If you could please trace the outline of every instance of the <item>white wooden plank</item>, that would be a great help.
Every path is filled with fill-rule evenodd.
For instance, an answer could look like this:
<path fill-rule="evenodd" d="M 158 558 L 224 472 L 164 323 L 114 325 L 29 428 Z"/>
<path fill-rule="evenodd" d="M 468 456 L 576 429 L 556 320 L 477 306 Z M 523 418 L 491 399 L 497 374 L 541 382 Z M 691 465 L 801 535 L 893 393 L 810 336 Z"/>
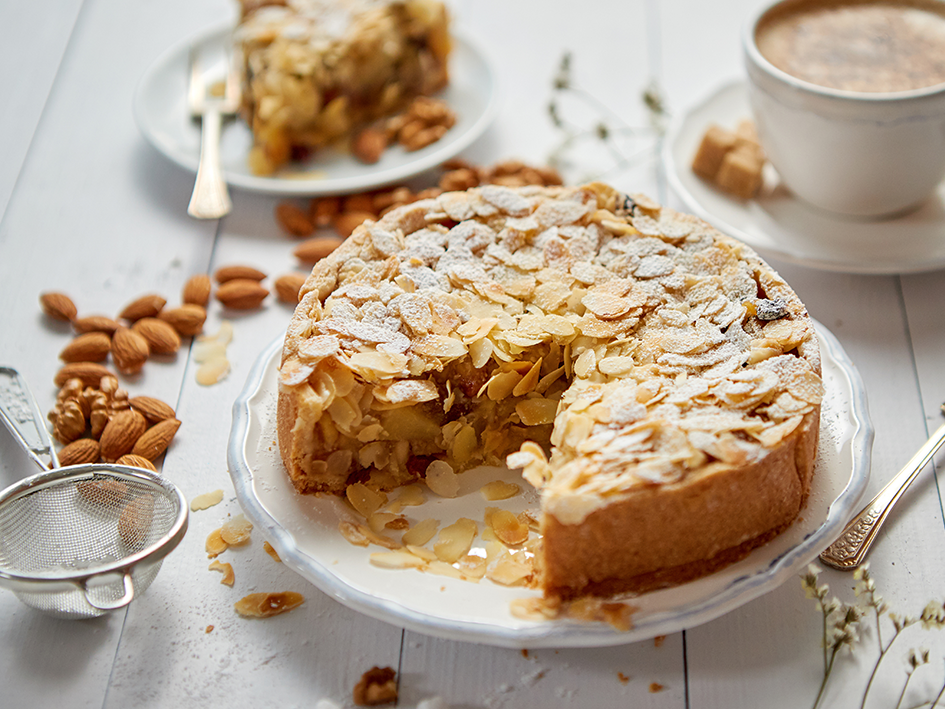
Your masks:
<path fill-rule="evenodd" d="M 0 218 L 3 215 L 53 82 L 81 5 L 81 0 L 59 0 L 54 3 L 4 3 L 0 8 L 0 66 L 8 69 L 0 72 L 0 92 L 4 107 L 0 114 L 0 133 L 4 138 L 0 143 Z"/>

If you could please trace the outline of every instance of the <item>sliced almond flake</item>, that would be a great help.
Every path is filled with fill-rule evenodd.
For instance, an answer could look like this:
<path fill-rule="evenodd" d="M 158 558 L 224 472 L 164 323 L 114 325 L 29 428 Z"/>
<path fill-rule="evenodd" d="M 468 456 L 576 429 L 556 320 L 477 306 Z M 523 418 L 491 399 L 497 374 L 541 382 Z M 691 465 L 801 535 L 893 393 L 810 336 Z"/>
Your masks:
<path fill-rule="evenodd" d="M 479 189 L 479 193 L 482 199 L 498 208 L 505 213 L 517 217 L 523 217 L 529 214 L 531 210 L 531 200 L 506 187 L 491 185 L 487 185 Z"/>
<path fill-rule="evenodd" d="M 276 551 L 268 541 L 263 543 L 263 547 L 266 552 L 275 562 L 280 563 L 282 561 L 277 551 Z"/>
<path fill-rule="evenodd" d="M 412 568 L 416 569 L 423 568 L 427 563 L 426 561 L 405 550 L 395 550 L 384 552 L 374 552 L 369 555 L 369 560 L 371 564 L 380 568 L 391 569 L 405 569 Z"/>
<path fill-rule="evenodd" d="M 201 364 L 217 358 L 226 358 L 227 344 L 214 340 L 206 340 L 195 344 L 192 352 L 194 361 Z"/>
<path fill-rule="evenodd" d="M 337 355 L 341 349 L 340 341 L 336 335 L 319 335 L 305 339 L 298 349 L 298 356 L 303 362 L 314 363 L 331 356 Z"/>
<path fill-rule="evenodd" d="M 486 501 L 495 501 L 508 499 L 519 494 L 521 490 L 520 486 L 514 483 L 510 483 L 500 480 L 496 480 L 481 486 L 480 491 Z"/>
<path fill-rule="evenodd" d="M 209 558 L 214 558 L 225 551 L 229 546 L 225 540 L 223 539 L 221 529 L 216 529 L 208 535 L 205 545 L 205 549 Z"/>
<path fill-rule="evenodd" d="M 280 592 L 276 593 L 256 593 L 248 595 L 233 605 L 237 613 L 243 617 L 266 618 L 293 610 L 304 602 L 304 595 L 294 592 Z"/>
<path fill-rule="evenodd" d="M 228 360 L 224 358 L 214 358 L 202 364 L 198 369 L 195 376 L 197 383 L 203 386 L 210 386 L 219 382 L 229 374 L 230 370 L 230 364 Z"/>
<path fill-rule="evenodd" d="M 353 353 L 348 360 L 348 365 L 351 369 L 364 375 L 372 380 L 389 377 L 403 372 L 407 365 L 408 359 L 405 355 L 373 351 Z"/>
<path fill-rule="evenodd" d="M 412 351 L 421 355 L 425 355 L 442 359 L 455 359 L 464 356 L 467 352 L 467 348 L 462 341 L 454 338 L 440 335 L 427 335 L 413 344 Z"/>
<path fill-rule="evenodd" d="M 534 573 L 534 569 L 529 565 L 521 562 L 510 556 L 501 559 L 487 570 L 485 577 L 494 582 L 504 586 L 520 586 L 525 585 L 528 580 Z"/>
<path fill-rule="evenodd" d="M 419 485 L 414 484 L 403 486 L 398 489 L 396 499 L 388 506 L 387 510 L 396 513 L 400 514 L 405 507 L 422 505 L 426 500 L 423 490 Z"/>
<path fill-rule="evenodd" d="M 427 380 L 398 380 L 388 386 L 385 393 L 386 401 L 393 404 L 408 403 L 420 403 L 439 399 L 439 392 L 434 382 Z M 375 396 L 383 401 L 384 399 L 375 392 Z"/>
<path fill-rule="evenodd" d="M 224 575 L 220 583 L 232 587 L 235 581 L 235 576 L 232 565 L 229 563 L 224 563 L 214 559 L 209 565 L 208 570 L 215 571 L 219 571 Z"/>
<path fill-rule="evenodd" d="M 437 559 L 428 563 L 423 569 L 424 572 L 447 577 L 454 578 L 460 580 L 466 580 L 466 577 L 456 568 L 451 564 Z"/>
<path fill-rule="evenodd" d="M 347 520 L 342 520 L 339 524 L 339 531 L 346 540 L 353 545 L 361 547 L 366 547 L 371 543 L 366 534 L 369 530 L 365 527 Z"/>
<path fill-rule="evenodd" d="M 420 545 L 410 544 L 406 544 L 406 549 L 416 556 L 428 562 L 431 562 L 437 560 L 436 554 L 431 550 Z"/>
<path fill-rule="evenodd" d="M 402 539 L 403 544 L 407 546 L 422 546 L 431 540 L 436 533 L 439 526 L 439 520 L 431 518 L 425 518 L 417 523 L 403 534 Z"/>
<path fill-rule="evenodd" d="M 539 394 L 545 394 L 551 386 L 553 384 L 565 374 L 565 366 L 562 365 L 541 378 L 535 388 L 535 392 Z"/>
<path fill-rule="evenodd" d="M 778 445 L 781 441 L 792 433 L 799 426 L 804 417 L 799 415 L 790 418 L 780 423 L 765 429 L 755 435 L 759 442 L 767 448 L 773 448 Z"/>
<path fill-rule="evenodd" d="M 596 368 L 603 374 L 610 376 L 618 376 L 627 374 L 635 369 L 636 363 L 633 357 L 627 356 L 610 356 L 599 361 Z"/>
<path fill-rule="evenodd" d="M 542 362 L 542 358 L 539 358 L 524 375 L 512 390 L 512 395 L 517 397 L 525 395 L 535 389 L 540 378 L 540 374 Z"/>
<path fill-rule="evenodd" d="M 222 501 L 224 494 L 222 489 L 194 496 L 191 501 L 190 506 L 191 511 L 198 511 L 207 509 L 218 504 Z"/>
<path fill-rule="evenodd" d="M 535 426 L 553 423 L 558 409 L 558 401 L 547 399 L 539 397 L 525 399 L 517 403 L 515 409 L 522 423 L 527 426 Z"/>
<path fill-rule="evenodd" d="M 529 530 L 528 525 L 519 520 L 515 515 L 507 510 L 500 510 L 495 511 L 491 516 L 490 523 L 498 539 L 508 546 L 515 546 L 524 543 L 529 538 Z"/>
<path fill-rule="evenodd" d="M 453 498 L 457 496 L 459 491 L 459 481 L 458 477 L 450 465 L 444 461 L 436 460 L 430 463 L 426 469 L 425 475 L 424 479 L 429 489 L 441 497 L 448 498 Z"/>
<path fill-rule="evenodd" d="M 469 554 L 460 558 L 456 563 L 456 567 L 466 580 L 477 582 L 479 579 L 483 578 L 487 570 L 486 558 Z"/>
<path fill-rule="evenodd" d="M 460 518 L 455 523 L 440 530 L 437 540 L 434 544 L 434 551 L 438 559 L 450 563 L 454 563 L 468 552 L 479 529 L 473 520 L 466 518 Z"/>
<path fill-rule="evenodd" d="M 251 522 L 241 513 L 227 520 L 222 526 L 220 530 L 222 539 L 230 546 L 240 546 L 249 543 L 253 526 Z"/>
<path fill-rule="evenodd" d="M 542 227 L 562 226 L 575 224 L 583 217 L 591 212 L 592 208 L 589 204 L 572 200 L 543 201 L 536 210 L 533 215 Z"/>
<path fill-rule="evenodd" d="M 374 513 L 385 505 L 388 499 L 386 494 L 372 489 L 362 483 L 353 483 L 346 488 L 345 493 L 348 500 L 354 509 L 366 519 L 370 518 Z"/>

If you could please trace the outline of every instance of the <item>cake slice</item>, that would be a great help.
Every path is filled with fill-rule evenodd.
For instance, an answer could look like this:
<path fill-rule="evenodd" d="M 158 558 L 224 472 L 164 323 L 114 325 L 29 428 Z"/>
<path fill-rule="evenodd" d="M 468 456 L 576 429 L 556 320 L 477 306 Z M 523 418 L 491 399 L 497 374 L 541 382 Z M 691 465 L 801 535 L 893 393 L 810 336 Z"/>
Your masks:
<path fill-rule="evenodd" d="M 234 40 L 243 58 L 243 117 L 252 129 L 254 143 L 249 156 L 251 170 L 259 174 L 270 174 L 289 162 L 350 136 L 356 129 L 405 107 L 414 97 L 431 95 L 447 85 L 450 42 L 447 11 L 439 0 L 241 0 L 242 11 Z"/>

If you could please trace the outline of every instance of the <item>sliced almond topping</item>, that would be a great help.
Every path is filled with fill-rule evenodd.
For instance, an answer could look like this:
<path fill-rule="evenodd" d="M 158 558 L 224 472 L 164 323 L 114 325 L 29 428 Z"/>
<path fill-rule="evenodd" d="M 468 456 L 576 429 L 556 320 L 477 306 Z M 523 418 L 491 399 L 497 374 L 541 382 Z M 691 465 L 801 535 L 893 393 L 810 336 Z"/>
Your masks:
<path fill-rule="evenodd" d="M 394 550 L 385 552 L 375 552 L 369 555 L 369 560 L 372 565 L 382 568 L 391 569 L 422 568 L 427 562 L 423 559 L 405 550 Z"/>
<path fill-rule="evenodd" d="M 438 536 L 438 540 L 434 545 L 434 552 L 439 560 L 454 563 L 468 552 L 475 537 L 478 532 L 478 527 L 473 520 L 466 518 L 460 518 L 457 522 L 442 529 Z"/>
<path fill-rule="evenodd" d="M 277 552 L 268 541 L 263 543 L 263 547 L 266 552 L 272 559 L 278 563 L 281 563 L 281 558 Z"/>
<path fill-rule="evenodd" d="M 221 528 L 210 533 L 205 544 L 205 548 L 209 558 L 214 558 L 225 551 L 229 545 L 223 540 Z"/>
<path fill-rule="evenodd" d="M 259 593 L 249 594 L 233 605 L 239 616 L 255 618 L 266 618 L 293 610 L 304 602 L 304 598 L 301 594 L 294 592 L 280 592 L 276 593 Z"/>
<path fill-rule="evenodd" d="M 494 501 L 508 499 L 517 495 L 521 491 L 521 487 L 514 483 L 508 483 L 501 480 L 497 480 L 486 484 L 479 489 L 486 501 Z"/>
<path fill-rule="evenodd" d="M 219 571 L 223 573 L 223 577 L 220 583 L 232 587 L 235 580 L 235 575 L 231 563 L 224 563 L 217 560 L 213 560 L 207 569 L 214 571 Z"/>
<path fill-rule="evenodd" d="M 253 524 L 241 514 L 226 521 L 221 528 L 221 538 L 230 546 L 238 546 L 246 544 L 250 541 Z"/>
<path fill-rule="evenodd" d="M 431 518 L 427 518 L 420 521 L 403 534 L 402 541 L 406 546 L 422 546 L 433 538 L 439 525 L 439 520 Z"/>
<path fill-rule="evenodd" d="M 198 511 L 206 509 L 220 503 L 223 498 L 223 490 L 217 490 L 215 491 L 201 494 L 194 497 L 191 501 L 190 507 L 192 511 Z"/>

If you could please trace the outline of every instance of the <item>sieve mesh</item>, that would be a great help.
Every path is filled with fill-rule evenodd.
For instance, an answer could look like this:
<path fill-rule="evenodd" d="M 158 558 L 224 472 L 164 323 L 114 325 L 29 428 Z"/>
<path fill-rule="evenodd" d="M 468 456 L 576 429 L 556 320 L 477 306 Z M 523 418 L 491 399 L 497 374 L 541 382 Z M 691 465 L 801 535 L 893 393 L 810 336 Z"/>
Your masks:
<path fill-rule="evenodd" d="M 55 586 L 57 590 L 17 591 L 17 596 L 27 604 L 45 612 L 67 617 L 93 617 L 103 613 L 87 602 L 86 595 L 98 606 L 116 603 L 125 594 L 122 563 L 141 552 L 147 552 L 164 539 L 178 523 L 182 513 L 180 501 L 175 491 L 162 486 L 159 480 L 106 469 L 51 479 L 0 502 L 0 572 L 31 581 L 60 581 L 101 574 L 89 582 L 85 591 L 78 582 L 62 591 L 62 583 Z M 136 562 L 130 574 L 135 594 L 140 594 L 152 581 L 160 566 L 160 559 L 146 559 Z"/>

